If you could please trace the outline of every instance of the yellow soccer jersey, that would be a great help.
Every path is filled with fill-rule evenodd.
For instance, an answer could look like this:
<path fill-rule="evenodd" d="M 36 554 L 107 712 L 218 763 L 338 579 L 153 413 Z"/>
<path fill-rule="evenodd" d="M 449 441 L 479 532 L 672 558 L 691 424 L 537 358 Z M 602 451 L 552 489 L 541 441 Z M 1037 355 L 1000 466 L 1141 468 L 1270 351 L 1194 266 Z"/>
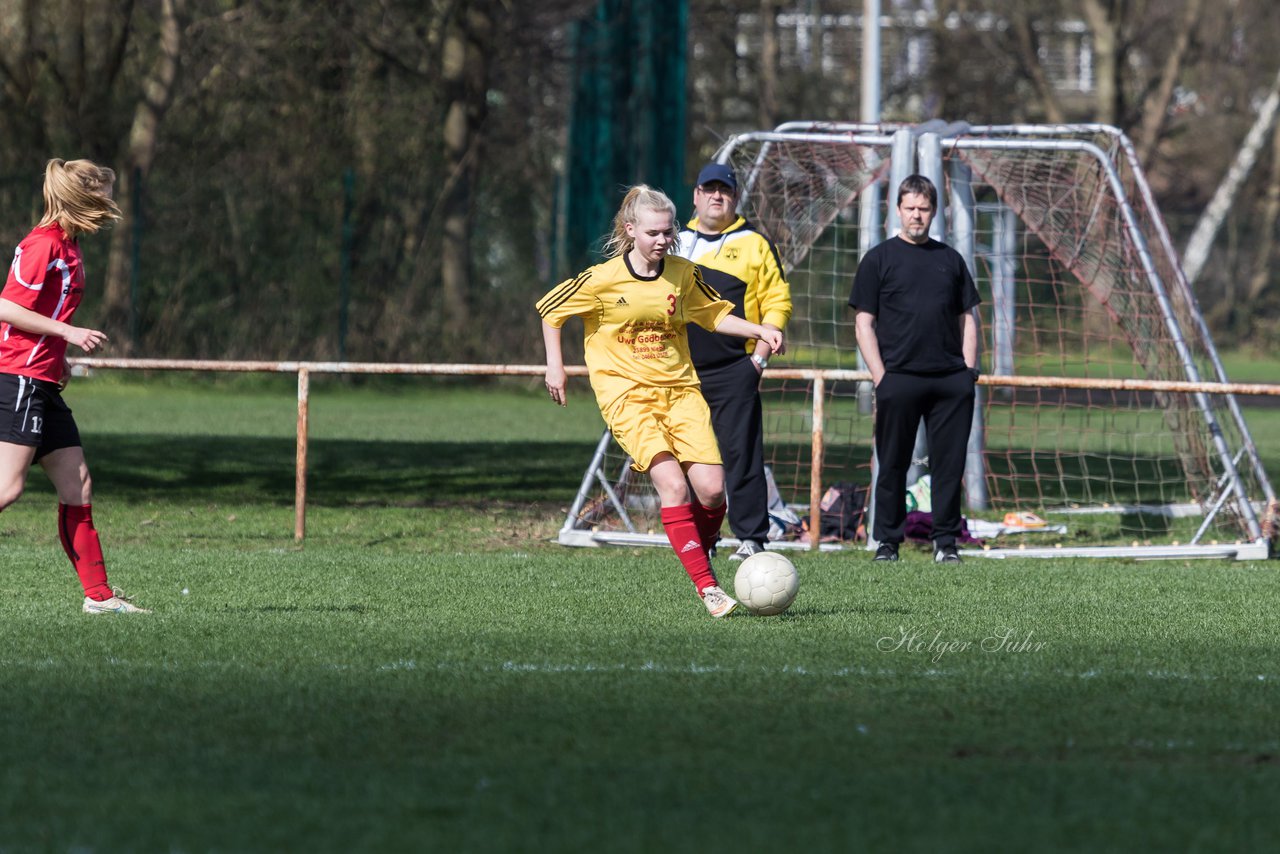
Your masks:
<path fill-rule="evenodd" d="M 703 281 L 697 267 L 683 258 L 666 256 L 661 270 L 656 277 L 644 278 L 635 274 L 624 254 L 592 267 L 552 289 L 536 304 L 539 315 L 550 325 L 559 329 L 573 315 L 583 318 L 585 337 L 585 359 L 597 401 L 602 409 L 634 387 L 698 387 L 698 379 L 690 358 L 685 326 L 691 321 L 711 331 L 733 308 Z"/>

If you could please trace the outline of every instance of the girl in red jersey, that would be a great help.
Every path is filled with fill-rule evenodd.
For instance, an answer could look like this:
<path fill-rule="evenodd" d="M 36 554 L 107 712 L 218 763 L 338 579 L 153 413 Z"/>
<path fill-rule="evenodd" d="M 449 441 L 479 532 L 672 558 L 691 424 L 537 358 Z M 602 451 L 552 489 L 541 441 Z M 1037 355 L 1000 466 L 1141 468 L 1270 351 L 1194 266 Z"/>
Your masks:
<path fill-rule="evenodd" d="M 75 420 L 60 396 L 69 376 L 65 355 L 68 342 L 90 353 L 106 342 L 108 336 L 97 330 L 73 326 L 70 322 L 82 296 L 85 280 L 78 237 L 93 233 L 121 216 L 112 198 L 115 172 L 86 160 L 64 161 L 56 158 L 47 164 L 43 191 L 45 216 L 16 249 L 0 299 L 0 512 L 21 496 L 32 461 L 41 463 L 59 495 L 59 538 L 79 577 L 85 593 L 84 613 L 148 613 L 112 590 L 108 583 L 102 551 L 91 513 L 91 482 Z"/>
<path fill-rule="evenodd" d="M 601 413 L 618 443 L 632 458 L 635 471 L 648 471 L 661 504 L 661 518 L 667 537 L 712 618 L 727 616 L 738 604 L 719 587 L 706 550 L 715 543 L 725 512 L 723 468 L 710 417 L 689 352 L 686 325 L 691 322 L 715 332 L 765 341 L 775 353 L 782 345 L 781 333 L 730 314 L 732 306 L 703 281 L 696 264 L 671 253 L 677 249 L 676 208 L 667 195 L 643 185 L 629 189 L 604 250 L 609 259 L 556 286 L 538 302 L 547 354 L 546 386 L 553 401 L 565 406 L 565 373 L 561 345 L 561 327 L 569 317 L 580 316 L 584 324 L 587 367 Z"/>

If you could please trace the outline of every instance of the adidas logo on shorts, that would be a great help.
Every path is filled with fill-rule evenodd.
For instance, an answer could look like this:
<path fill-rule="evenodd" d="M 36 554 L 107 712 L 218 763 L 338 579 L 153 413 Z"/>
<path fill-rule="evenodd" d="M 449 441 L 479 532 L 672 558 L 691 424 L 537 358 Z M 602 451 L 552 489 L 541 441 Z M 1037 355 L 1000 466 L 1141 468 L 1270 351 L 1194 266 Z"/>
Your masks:
<path fill-rule="evenodd" d="M 614 305 L 623 306 L 629 305 L 628 304 L 624 297 L 620 297 Z"/>

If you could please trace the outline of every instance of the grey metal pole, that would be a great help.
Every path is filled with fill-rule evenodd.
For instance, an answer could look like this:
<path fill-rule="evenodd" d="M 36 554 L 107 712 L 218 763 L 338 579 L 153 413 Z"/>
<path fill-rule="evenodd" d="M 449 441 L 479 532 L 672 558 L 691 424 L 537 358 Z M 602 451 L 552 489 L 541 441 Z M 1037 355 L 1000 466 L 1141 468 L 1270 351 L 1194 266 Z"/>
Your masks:
<path fill-rule="evenodd" d="M 876 124 L 880 121 L 881 55 L 880 22 L 881 3 L 877 0 L 864 0 L 862 22 L 862 70 L 860 116 L 862 123 Z"/>
<path fill-rule="evenodd" d="M 879 182 L 874 182 L 864 190 L 859 199 L 859 261 L 866 255 L 868 251 L 880 242 L 880 215 L 881 199 Z M 859 383 L 857 392 L 858 412 L 863 415 L 868 415 L 872 412 L 874 387 L 869 383 Z M 868 370 L 860 349 L 857 354 L 856 366 L 858 370 Z"/>
<path fill-rule="evenodd" d="M 947 233 L 947 226 L 946 186 L 944 178 L 940 137 L 937 133 L 927 132 L 919 135 L 917 142 L 918 164 L 917 171 L 932 182 L 937 189 L 938 195 L 937 209 L 928 234 L 933 240 L 944 241 Z"/>
<path fill-rule="evenodd" d="M 972 176 L 970 168 L 956 157 L 948 162 L 949 183 L 950 229 L 949 242 L 964 258 L 972 276 L 977 279 L 976 260 L 976 204 L 972 189 Z"/>
<path fill-rule="evenodd" d="M 1017 214 L 1001 202 L 993 218 L 993 231 L 991 264 L 993 309 L 992 313 L 993 373 L 1002 376 L 1013 376 L 1015 371 L 1014 358 L 1016 295 L 1015 277 L 1016 273 L 1015 259 L 1017 235 Z"/>
<path fill-rule="evenodd" d="M 916 150 L 913 132 L 908 129 L 899 129 L 892 134 L 890 177 L 886 201 L 887 214 L 885 225 L 885 237 L 891 238 L 897 235 L 901 225 L 897 210 L 896 200 L 898 187 L 904 179 L 915 172 L 915 162 Z"/>
<path fill-rule="evenodd" d="M 863 125 L 878 125 L 880 118 L 881 107 L 880 94 L 881 48 L 880 27 L 880 0 L 864 0 L 862 20 L 862 67 L 860 118 Z M 879 240 L 881 195 L 879 183 L 874 181 L 859 197 L 859 261 Z M 873 410 L 873 386 L 869 383 L 859 383 L 857 394 L 858 412 L 868 416 Z M 858 370 L 868 369 L 860 349 L 856 354 Z"/>
<path fill-rule="evenodd" d="M 972 277 L 977 278 L 975 259 L 976 244 L 975 235 L 975 219 L 976 205 L 972 190 L 971 169 L 958 158 L 953 158 L 949 164 L 949 193 L 951 220 L 950 243 L 963 257 Z M 985 430 L 983 401 L 985 394 L 982 385 L 975 388 L 975 405 L 967 449 L 964 479 L 966 500 L 969 510 L 987 510 L 990 504 L 986 481 L 983 453 L 985 446 Z"/>

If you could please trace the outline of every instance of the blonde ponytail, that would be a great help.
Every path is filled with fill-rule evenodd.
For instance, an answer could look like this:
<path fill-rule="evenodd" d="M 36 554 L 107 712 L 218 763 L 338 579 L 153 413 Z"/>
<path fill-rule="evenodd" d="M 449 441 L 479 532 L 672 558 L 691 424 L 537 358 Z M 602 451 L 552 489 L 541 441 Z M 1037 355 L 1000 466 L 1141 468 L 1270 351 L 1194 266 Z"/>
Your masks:
<path fill-rule="evenodd" d="M 673 225 L 677 217 L 676 205 L 660 190 L 642 184 L 631 187 L 627 193 L 614 219 L 612 232 L 604 242 L 601 252 L 609 259 L 629 252 L 634 244 L 634 240 L 626 232 L 626 225 L 636 223 L 641 209 L 671 214 Z M 668 255 L 678 250 L 678 237 L 667 246 Z"/>

